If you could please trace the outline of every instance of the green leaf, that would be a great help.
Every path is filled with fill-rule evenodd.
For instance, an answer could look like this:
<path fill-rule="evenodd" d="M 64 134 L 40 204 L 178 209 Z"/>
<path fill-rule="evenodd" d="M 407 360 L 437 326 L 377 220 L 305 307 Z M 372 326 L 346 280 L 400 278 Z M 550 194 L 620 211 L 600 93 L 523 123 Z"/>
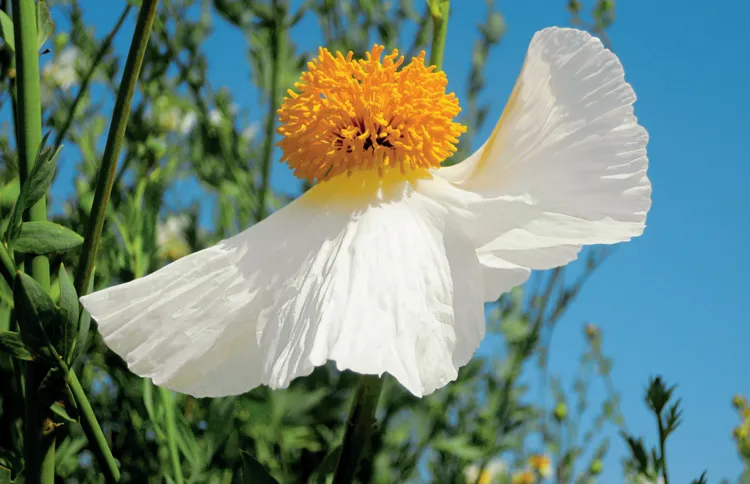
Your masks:
<path fill-rule="evenodd" d="M 278 482 L 268 471 L 264 466 L 248 453 L 241 450 L 240 453 L 242 460 L 242 466 L 239 475 L 239 483 L 256 484 L 278 484 Z"/>
<path fill-rule="evenodd" d="M 501 332 L 509 343 L 516 343 L 525 339 L 529 334 L 531 329 L 526 319 L 522 317 L 513 318 L 512 316 L 503 320 L 500 325 L 500 330 Z"/>
<path fill-rule="evenodd" d="M 58 273 L 58 278 L 60 289 L 60 299 L 59 306 L 65 318 L 63 330 L 63 342 L 62 355 L 70 364 L 75 348 L 76 342 L 78 338 L 78 330 L 80 313 L 77 293 L 73 284 L 63 264 L 61 264 Z"/>
<path fill-rule="evenodd" d="M 52 342 L 59 340 L 59 315 L 54 303 L 45 291 L 34 279 L 22 272 L 17 272 L 14 285 L 14 304 L 22 339 L 28 349 L 34 354 L 55 365 L 59 364 L 58 355 Z"/>
<path fill-rule="evenodd" d="M 51 147 L 46 147 L 41 149 L 32 171 L 29 175 L 28 181 L 23 186 L 28 186 L 25 204 L 27 209 L 32 206 L 46 194 L 52 184 L 56 170 L 56 160 L 62 148 L 62 144 L 54 153 Z M 44 146 L 50 133 L 47 133 L 44 138 L 40 146 Z"/>
<path fill-rule="evenodd" d="M 71 230 L 55 223 L 43 221 L 37 222 L 24 222 L 21 226 L 20 233 L 13 244 L 13 248 L 18 252 L 36 254 L 46 254 L 66 251 L 75 248 L 83 243 L 83 237 Z"/>
<path fill-rule="evenodd" d="M 330 452 L 325 456 L 310 478 L 308 482 L 315 484 L 326 484 L 327 476 L 334 471 L 340 458 L 342 446 L 338 445 Z"/>
<path fill-rule="evenodd" d="M 44 1 L 45 0 L 38 0 L 36 5 L 37 27 L 38 46 L 40 49 L 55 29 L 55 25 L 51 18 L 50 12 Z"/>
<path fill-rule="evenodd" d="M 14 29 L 12 20 L 4 11 L 0 11 L 0 28 L 2 37 L 6 44 L 13 51 L 15 51 L 14 34 Z"/>
<path fill-rule="evenodd" d="M 71 423 L 77 423 L 78 419 L 69 415 L 68 411 L 62 402 L 55 402 L 50 406 L 50 410 L 55 414 L 60 417 L 64 420 Z"/>
<path fill-rule="evenodd" d="M 469 443 L 469 437 L 465 435 L 458 435 L 460 436 L 452 437 L 440 438 L 433 442 L 434 448 L 468 461 L 474 461 L 479 459 L 483 456 L 483 452 L 481 448 L 476 447 Z"/>
<path fill-rule="evenodd" d="M 33 359 L 32 355 L 23 343 L 20 333 L 8 331 L 0 331 L 0 352 L 4 353 L 14 358 L 21 360 L 32 361 Z"/>
<path fill-rule="evenodd" d="M 20 191 L 20 183 L 18 178 L 14 178 L 5 184 L 0 190 L 0 206 L 9 207 L 13 205 L 17 199 Z"/>
<path fill-rule="evenodd" d="M 22 216 L 23 212 L 32 206 L 46 194 L 54 178 L 56 163 L 55 161 L 62 147 L 61 145 L 53 154 L 50 148 L 45 148 L 46 143 L 50 135 L 49 131 L 43 138 L 36 156 L 35 164 L 21 188 L 9 221 L 5 239 L 12 242 L 19 235 Z"/>

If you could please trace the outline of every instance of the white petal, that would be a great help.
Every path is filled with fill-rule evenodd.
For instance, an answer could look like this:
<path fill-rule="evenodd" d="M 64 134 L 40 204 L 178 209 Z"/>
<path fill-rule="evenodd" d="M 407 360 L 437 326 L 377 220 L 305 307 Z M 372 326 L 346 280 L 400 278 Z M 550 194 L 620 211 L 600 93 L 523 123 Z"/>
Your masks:
<path fill-rule="evenodd" d="M 562 265 L 574 259 L 583 244 L 614 244 L 642 234 L 650 204 L 651 185 L 646 175 L 648 136 L 633 114 L 634 91 L 624 79 L 623 69 L 617 57 L 588 33 L 572 29 L 549 28 L 537 33 L 531 42 L 524 66 L 507 106 L 490 139 L 479 151 L 460 164 L 439 170 L 437 174 L 484 199 L 472 205 L 477 221 L 466 229 L 479 248 L 480 259 L 486 259 L 488 254 L 516 265 L 533 269 L 544 269 Z"/>
<path fill-rule="evenodd" d="M 295 377 L 307 374 L 330 359 L 340 368 L 368 374 L 390 373 L 415 395 L 426 395 L 457 377 L 457 369 L 470 360 L 484 333 L 482 274 L 473 245 L 450 221 L 446 208 L 404 184 L 394 193 L 359 198 L 355 206 L 327 198 L 336 192 L 319 186 L 263 222 L 218 245 L 179 260 L 147 277 L 84 297 L 81 301 L 98 322 L 106 343 L 125 359 L 134 373 L 153 378 L 156 384 L 198 396 L 217 396 L 241 393 L 261 384 L 285 388 Z"/>

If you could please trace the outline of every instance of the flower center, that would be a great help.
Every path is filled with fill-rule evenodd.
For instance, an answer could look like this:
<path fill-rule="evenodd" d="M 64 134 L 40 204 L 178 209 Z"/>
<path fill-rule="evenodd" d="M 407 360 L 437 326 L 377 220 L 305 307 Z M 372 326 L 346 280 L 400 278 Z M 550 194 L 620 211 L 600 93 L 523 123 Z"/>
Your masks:
<path fill-rule="evenodd" d="M 281 125 L 277 132 L 283 136 L 278 145 L 283 151 L 282 161 L 288 164 L 298 178 L 310 180 L 323 180 L 344 173 L 351 174 L 356 171 L 376 171 L 382 177 L 385 170 L 397 167 L 402 173 L 436 167 L 455 151 L 459 135 L 467 129 L 452 120 L 461 111 L 455 93 L 446 93 L 447 79 L 444 72 L 425 66 L 423 52 L 400 70 L 405 58 L 395 50 L 380 60 L 385 47 L 375 45 L 364 59 L 354 60 L 351 52 L 345 57 L 338 51 L 335 56 L 322 47 L 317 58 L 308 63 L 308 70 L 294 86 L 299 92 L 289 90 L 278 112 Z"/>

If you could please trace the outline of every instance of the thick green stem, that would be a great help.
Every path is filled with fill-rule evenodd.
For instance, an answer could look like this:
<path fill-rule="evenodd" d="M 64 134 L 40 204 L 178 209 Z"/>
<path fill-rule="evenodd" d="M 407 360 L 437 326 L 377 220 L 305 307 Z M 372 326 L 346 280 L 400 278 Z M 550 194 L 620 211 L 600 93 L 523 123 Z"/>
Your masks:
<path fill-rule="evenodd" d="M 261 171 L 261 183 L 258 193 L 256 218 L 258 222 L 266 216 L 266 201 L 270 185 L 270 177 L 274 143 L 275 125 L 279 101 L 281 61 L 286 49 L 285 44 L 286 39 L 285 24 L 285 10 L 278 0 L 273 0 L 274 16 L 274 26 L 271 32 L 271 77 L 269 89 L 269 102 L 265 125 L 265 135 Z"/>
<path fill-rule="evenodd" d="M 355 396 L 349 418 L 346 425 L 344 440 L 341 447 L 341 454 L 332 484 L 348 484 L 353 482 L 358 465 L 376 426 L 375 414 L 383 384 L 383 378 L 373 375 L 362 375 Z"/>
<path fill-rule="evenodd" d="M 19 174 L 21 183 L 25 182 L 34 163 L 42 138 L 39 67 L 36 15 L 36 6 L 34 0 L 13 0 L 12 7 L 16 53 L 16 67 L 18 75 L 17 92 L 17 143 L 19 155 Z M 27 363 L 24 370 L 26 390 L 24 429 L 24 453 L 27 483 L 54 483 L 55 471 L 54 463 L 55 453 L 55 438 L 51 429 L 47 430 L 43 429 L 45 418 L 44 409 L 39 407 L 38 387 L 48 368 L 36 363 Z M 49 289 L 50 283 L 49 262 L 46 256 L 36 256 L 31 258 L 31 273 L 34 278 L 45 290 Z M 24 216 L 24 220 L 39 221 L 46 221 L 46 200 L 43 196 Z"/>
<path fill-rule="evenodd" d="M 428 0 L 429 7 L 433 20 L 433 36 L 429 62 L 438 69 L 442 69 L 444 50 L 447 35 L 447 31 L 450 7 L 450 0 Z"/>
<path fill-rule="evenodd" d="M 160 387 L 160 393 L 163 407 L 165 411 L 166 427 L 167 441 L 170 458 L 173 469 L 173 479 L 176 484 L 183 484 L 184 480 L 179 455 L 177 443 L 175 416 L 174 408 L 175 404 L 173 394 L 168 390 Z"/>
<path fill-rule="evenodd" d="M 143 0 L 117 96 L 101 166 L 98 175 L 95 194 L 89 221 L 86 227 L 85 237 L 75 277 L 75 286 L 79 295 L 84 295 L 94 267 L 109 200 L 117 167 L 117 161 L 120 153 L 131 108 L 131 104 L 157 8 L 158 0 Z"/>

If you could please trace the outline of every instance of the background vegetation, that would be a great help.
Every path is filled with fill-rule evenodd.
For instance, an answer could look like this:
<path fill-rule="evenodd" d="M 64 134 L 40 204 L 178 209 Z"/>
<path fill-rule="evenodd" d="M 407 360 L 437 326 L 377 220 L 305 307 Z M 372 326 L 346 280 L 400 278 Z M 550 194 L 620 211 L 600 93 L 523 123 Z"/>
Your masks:
<path fill-rule="evenodd" d="M 173 0 L 134 2 L 110 2 L 123 11 L 115 26 L 85 25 L 85 2 L 0 1 L 3 46 L 0 55 L 0 198 L 2 279 L 0 290 L 0 482 L 98 482 L 119 477 L 125 482 L 328 482 L 333 475 L 356 377 L 325 366 L 281 392 L 260 388 L 240 397 L 200 400 L 162 390 L 130 373 L 121 359 L 106 349 L 76 298 L 87 291 L 143 276 L 176 259 L 244 229 L 290 200 L 270 185 L 276 110 L 284 92 L 295 80 L 316 46 L 294 44 L 291 34 L 305 18 L 316 20 L 328 48 L 363 53 L 376 41 L 410 54 L 429 48 L 433 25 L 429 10 L 423 1 L 273 0 Z M 598 480 L 611 437 L 625 439 L 631 454 L 623 457 L 623 479 L 632 482 L 669 482 L 664 443 L 679 425 L 681 411 L 674 390 L 657 377 L 644 390 L 644 402 L 654 414 L 659 440 L 649 444 L 628 433 L 599 327 L 582 325 L 587 350 L 580 357 L 580 371 L 572 381 L 562 381 L 548 366 L 549 344 L 557 321 L 608 253 L 599 247 L 583 254 L 583 269 L 569 274 L 563 268 L 535 275 L 530 282 L 488 306 L 487 326 L 498 350 L 475 358 L 453 383 L 428 398 L 416 399 L 387 377 L 377 416 L 379 422 L 357 475 L 360 482 L 585 483 Z M 202 46 L 219 18 L 244 35 L 253 82 L 265 103 L 260 125 L 237 112 L 231 91 L 210 85 L 207 74 L 213 64 Z M 474 146 L 473 136 L 486 121 L 488 108 L 479 101 L 489 52 L 500 46 L 506 24 L 497 4 L 487 0 L 485 21 L 477 27 L 466 92 L 459 94 L 468 131 L 461 139 L 459 160 Z M 545 6 L 570 10 L 570 22 L 601 37 L 604 42 L 616 12 L 613 0 L 580 3 L 574 0 Z M 49 195 L 59 150 L 78 161 L 71 195 L 65 201 Z M 740 395 L 734 402 L 741 419 L 734 433 L 738 451 L 750 468 L 750 409 Z M 168 203 L 169 195 L 188 182 L 198 185 L 200 195 L 189 208 Z M 133 37 L 129 59 L 114 55 L 112 39 Z M 207 223 L 198 221 L 203 196 L 216 201 L 215 216 Z M 532 368 L 540 377 L 541 395 L 531 395 L 525 374 Z M 603 401 L 591 401 L 589 391 L 596 384 L 607 391 Z M 122 28 L 125 18 L 138 16 L 135 32 Z M 52 18 L 63 18 L 68 29 L 55 28 Z"/>

